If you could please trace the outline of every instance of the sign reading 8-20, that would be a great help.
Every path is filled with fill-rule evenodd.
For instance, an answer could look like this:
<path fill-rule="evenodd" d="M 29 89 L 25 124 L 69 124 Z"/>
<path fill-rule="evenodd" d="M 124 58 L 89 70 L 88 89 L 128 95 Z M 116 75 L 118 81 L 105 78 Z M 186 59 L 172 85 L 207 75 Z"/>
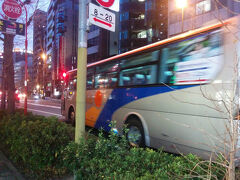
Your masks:
<path fill-rule="evenodd" d="M 110 23 L 112 22 L 113 18 L 111 14 L 107 13 L 104 14 L 98 11 L 100 10 L 96 8 L 94 10 L 94 15 L 97 17 L 101 16 L 101 18 L 102 18 L 106 21 Z"/>
<path fill-rule="evenodd" d="M 115 30 L 115 14 L 109 11 L 108 11 L 101 7 L 95 5 L 91 3 L 89 5 L 89 19 L 90 23 L 91 23 L 98 26 L 103 28 L 114 32 Z"/>

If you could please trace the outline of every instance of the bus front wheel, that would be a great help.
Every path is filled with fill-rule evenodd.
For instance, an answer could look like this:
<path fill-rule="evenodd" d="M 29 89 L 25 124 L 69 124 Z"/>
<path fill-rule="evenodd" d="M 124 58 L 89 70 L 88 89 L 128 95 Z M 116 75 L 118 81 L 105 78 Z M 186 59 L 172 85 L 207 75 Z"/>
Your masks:
<path fill-rule="evenodd" d="M 70 123 L 74 126 L 75 126 L 75 113 L 73 108 L 70 108 L 69 113 L 69 118 L 68 118 Z"/>
<path fill-rule="evenodd" d="M 130 145 L 136 147 L 144 147 L 145 145 L 145 141 L 144 132 L 142 124 L 139 119 L 134 117 L 127 121 L 127 128 L 128 130 L 126 134 L 127 139 Z"/>

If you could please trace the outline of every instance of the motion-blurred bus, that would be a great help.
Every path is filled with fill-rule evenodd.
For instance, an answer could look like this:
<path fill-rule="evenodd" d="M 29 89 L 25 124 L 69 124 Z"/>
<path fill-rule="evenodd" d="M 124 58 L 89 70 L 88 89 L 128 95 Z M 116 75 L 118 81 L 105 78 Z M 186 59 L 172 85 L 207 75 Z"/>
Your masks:
<path fill-rule="evenodd" d="M 239 31 L 237 27 L 237 17 L 229 20 L 206 27 L 194 30 L 121 54 L 87 65 L 86 98 L 86 125 L 97 129 L 102 128 L 106 131 L 110 131 L 112 127 L 117 133 L 122 133 L 122 128 L 126 125 L 129 130 L 126 136 L 130 143 L 140 146 L 147 146 L 157 148 L 163 147 L 167 151 L 177 153 L 194 153 L 203 157 L 207 157 L 214 152 L 228 152 L 231 127 L 229 121 L 235 118 L 234 123 L 236 123 L 239 116 L 238 99 L 238 89 L 239 70 L 238 61 L 240 49 L 239 38 Z M 76 69 L 68 72 L 68 84 L 64 91 L 64 95 L 62 99 L 62 114 L 70 121 L 74 124 L 76 108 Z M 109 126 L 114 121 L 115 127 Z"/>

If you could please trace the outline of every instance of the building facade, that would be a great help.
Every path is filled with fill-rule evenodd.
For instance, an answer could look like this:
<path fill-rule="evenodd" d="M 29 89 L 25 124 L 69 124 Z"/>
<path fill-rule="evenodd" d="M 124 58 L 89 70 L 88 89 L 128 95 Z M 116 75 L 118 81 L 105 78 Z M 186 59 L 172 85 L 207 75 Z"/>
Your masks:
<path fill-rule="evenodd" d="M 38 9 L 37 9 L 33 17 L 33 80 L 32 85 L 33 83 L 34 88 L 39 87 L 43 92 L 43 90 L 45 87 L 44 83 L 45 84 L 44 80 L 46 75 L 44 73 L 45 60 L 43 57 L 46 51 L 46 41 L 45 43 L 46 37 L 46 33 L 47 17 L 47 13 Z"/>
<path fill-rule="evenodd" d="M 147 44 L 146 30 L 145 23 L 145 1 L 138 1 L 124 0 L 120 0 L 120 4 L 119 27 L 119 53 L 125 52 L 127 51 Z"/>
<path fill-rule="evenodd" d="M 25 78 L 25 51 L 20 49 L 14 49 L 13 52 L 14 73 L 14 76 L 15 88 L 21 92 L 25 92 L 25 88 L 24 84 Z M 33 69 L 33 53 L 32 51 L 28 51 L 28 88 L 28 92 L 32 92 L 33 90 L 33 80 L 34 76 Z M 3 54 L 4 53 L 0 52 L 0 91 L 2 90 L 3 68 Z"/>
<path fill-rule="evenodd" d="M 78 38 L 78 24 L 79 0 L 52 0 L 49 6 L 47 14 L 46 43 L 47 60 L 46 63 L 47 70 L 46 75 L 51 75 L 51 81 L 47 82 L 46 89 L 51 96 L 58 97 L 60 96 L 63 89 L 64 77 L 62 76 L 64 72 L 77 68 L 77 60 Z M 88 63 L 92 63 L 116 54 L 118 53 L 118 34 L 109 32 L 106 30 L 97 27 L 93 25 L 89 26 L 88 41 Z M 96 4 L 95 0 L 91 2 Z"/>
<path fill-rule="evenodd" d="M 120 14 L 119 21 L 120 19 L 119 34 L 119 53 L 125 52 L 154 42 L 167 38 L 168 22 L 167 10 L 168 10 L 168 0 L 144 0 L 140 1 L 136 0 L 120 0 Z"/>
<path fill-rule="evenodd" d="M 145 17 L 146 35 L 148 44 L 156 42 L 167 38 L 168 30 L 168 0 L 147 0 L 145 3 Z"/>
<path fill-rule="evenodd" d="M 239 2 L 232 0 L 221 0 L 217 1 L 213 0 L 188 0 L 187 3 L 186 7 L 182 9 L 179 9 L 176 5 L 176 1 L 174 0 L 169 0 L 168 11 L 169 20 L 168 27 L 168 36 L 170 37 L 183 32 L 202 27 L 211 23 L 216 23 L 234 16 L 240 13 L 240 6 Z M 183 20 L 182 18 L 183 15 Z"/>
<path fill-rule="evenodd" d="M 49 95 L 57 97 L 61 96 L 60 95 L 62 90 L 63 80 L 62 74 L 67 71 L 73 68 L 74 64 L 76 64 L 77 52 L 77 24 L 76 26 L 77 20 L 77 14 L 78 8 L 77 10 L 78 0 L 52 0 L 48 9 L 47 26 L 47 38 L 46 42 L 47 62 L 47 74 L 51 75 L 51 79 L 47 83 L 46 89 Z"/>
<path fill-rule="evenodd" d="M 25 92 L 25 88 L 24 84 L 25 78 L 25 51 L 20 49 L 14 49 L 13 52 L 14 71 L 14 76 L 15 88 L 21 92 Z M 33 63 L 33 52 L 29 51 L 28 52 L 28 90 L 29 93 L 33 92 L 34 88 L 34 76 L 35 78 L 33 71 L 34 70 Z"/>

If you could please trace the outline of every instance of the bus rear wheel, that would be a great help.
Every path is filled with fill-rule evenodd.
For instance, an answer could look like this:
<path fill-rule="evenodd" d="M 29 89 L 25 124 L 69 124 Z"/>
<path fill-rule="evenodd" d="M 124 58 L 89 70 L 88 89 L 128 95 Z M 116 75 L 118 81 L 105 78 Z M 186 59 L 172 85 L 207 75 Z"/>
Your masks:
<path fill-rule="evenodd" d="M 132 119 L 128 120 L 126 124 L 127 124 L 127 128 L 128 130 L 126 134 L 126 137 L 130 145 L 134 147 L 145 147 L 145 140 L 143 127 L 141 122 L 136 118 L 130 118 Z"/>
<path fill-rule="evenodd" d="M 75 126 L 75 113 L 73 108 L 70 108 L 69 112 L 69 116 L 68 119 L 70 123 L 74 126 Z"/>

